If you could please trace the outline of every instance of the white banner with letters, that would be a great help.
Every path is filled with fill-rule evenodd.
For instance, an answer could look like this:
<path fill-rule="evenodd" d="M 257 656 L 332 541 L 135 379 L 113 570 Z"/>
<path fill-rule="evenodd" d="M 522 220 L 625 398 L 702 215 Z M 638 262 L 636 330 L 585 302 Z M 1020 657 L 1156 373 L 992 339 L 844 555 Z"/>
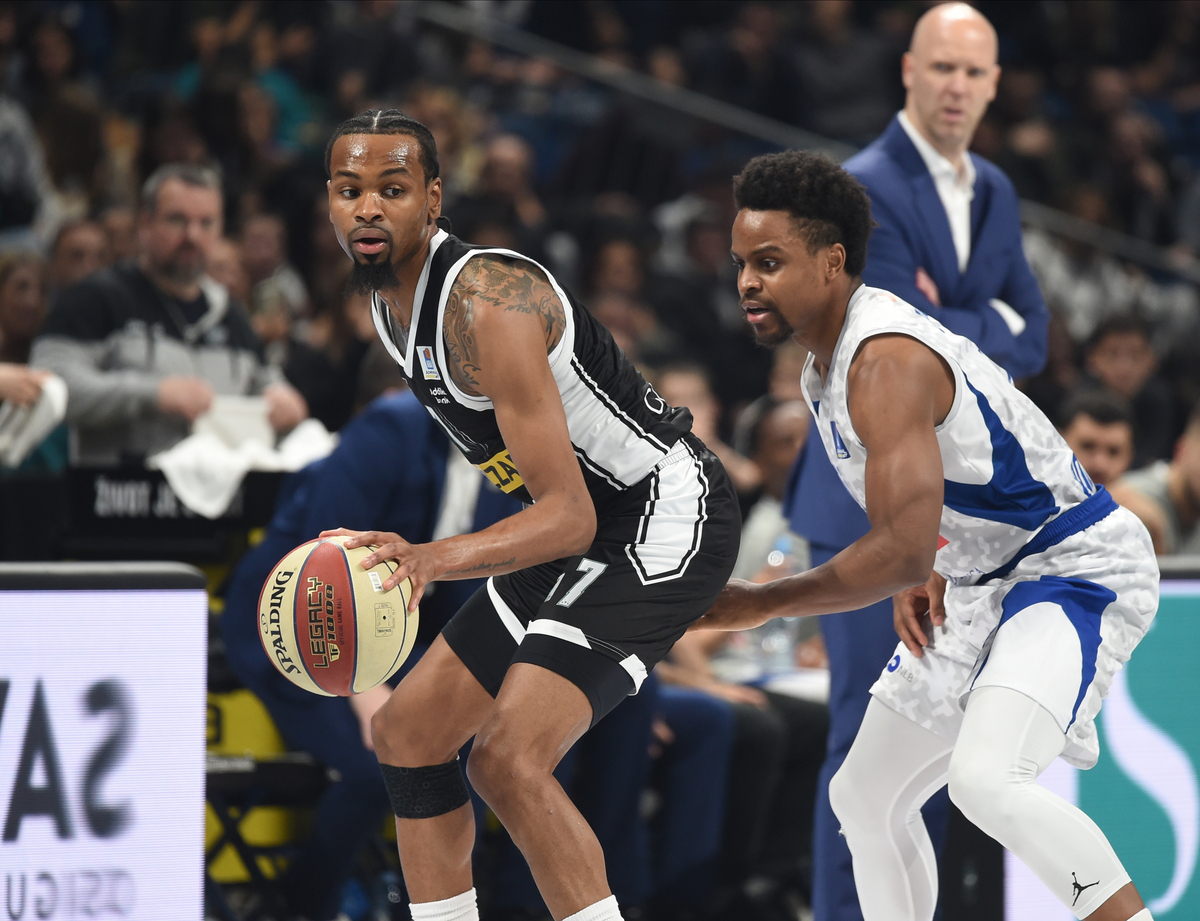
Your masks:
<path fill-rule="evenodd" d="M 207 599 L 203 590 L 116 590 L 108 591 L 0 591 L 0 851 L 0 918 L 34 921 L 88 919 L 199 920 L 202 913 Z"/>

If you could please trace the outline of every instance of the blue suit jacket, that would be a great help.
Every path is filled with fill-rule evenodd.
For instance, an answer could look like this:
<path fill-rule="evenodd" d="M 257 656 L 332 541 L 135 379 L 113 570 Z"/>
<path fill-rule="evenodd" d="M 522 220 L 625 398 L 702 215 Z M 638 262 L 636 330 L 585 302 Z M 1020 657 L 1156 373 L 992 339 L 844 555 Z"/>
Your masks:
<path fill-rule="evenodd" d="M 984 352 L 1016 378 L 1037 374 L 1045 364 L 1049 315 L 1022 248 L 1018 200 L 1012 184 L 997 166 L 971 153 L 977 176 L 971 211 L 971 254 L 965 273 L 960 273 L 949 222 L 931 174 L 898 119 L 894 118 L 882 135 L 843 165 L 868 188 L 875 222 L 863 277 L 866 284 L 886 289 L 931 315 L 949 329 L 976 342 Z M 832 548 L 846 547 L 869 529 L 866 516 L 843 488 L 817 439 L 813 438 L 797 463 L 792 489 L 786 501 L 793 530 L 817 544 Z M 994 297 L 1004 301 L 1026 320 L 1026 327 L 1017 337 L 988 302 Z M 916 269 L 923 268 L 937 285 L 942 307 L 935 307 L 915 286 Z"/>

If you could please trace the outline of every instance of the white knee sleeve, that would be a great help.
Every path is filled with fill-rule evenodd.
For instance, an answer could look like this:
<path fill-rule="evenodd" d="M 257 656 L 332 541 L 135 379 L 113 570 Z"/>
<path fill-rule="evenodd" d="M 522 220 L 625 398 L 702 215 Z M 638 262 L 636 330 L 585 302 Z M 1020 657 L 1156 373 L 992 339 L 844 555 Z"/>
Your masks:
<path fill-rule="evenodd" d="M 1063 749 L 1066 738 L 1051 714 L 1027 696 L 1004 687 L 982 687 L 972 693 L 949 767 L 949 790 L 951 798 L 968 819 L 1019 857 L 1078 918 L 1085 918 L 1130 880 L 1104 834 L 1082 811 L 1036 784 L 1036 779 Z"/>
<path fill-rule="evenodd" d="M 843 765 L 830 782 L 829 798 L 848 841 L 864 921 L 930 921 L 937 902 L 937 871 L 935 854 L 919 810 L 928 798 L 944 784 L 952 745 L 872 698 L 861 727 Z"/>

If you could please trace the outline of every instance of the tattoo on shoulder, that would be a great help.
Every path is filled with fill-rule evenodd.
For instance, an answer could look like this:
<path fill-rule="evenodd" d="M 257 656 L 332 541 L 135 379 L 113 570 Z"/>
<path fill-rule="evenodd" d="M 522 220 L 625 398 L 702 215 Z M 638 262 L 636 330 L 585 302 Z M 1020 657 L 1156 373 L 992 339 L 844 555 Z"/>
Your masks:
<path fill-rule="evenodd" d="M 545 274 L 530 262 L 490 254 L 469 259 L 452 286 L 446 307 L 444 330 L 450 374 L 456 385 L 465 392 L 478 395 L 478 346 L 474 330 L 475 309 L 481 305 L 494 305 L 503 311 L 537 315 L 542 325 L 549 353 L 560 342 L 566 328 L 565 307 Z"/>

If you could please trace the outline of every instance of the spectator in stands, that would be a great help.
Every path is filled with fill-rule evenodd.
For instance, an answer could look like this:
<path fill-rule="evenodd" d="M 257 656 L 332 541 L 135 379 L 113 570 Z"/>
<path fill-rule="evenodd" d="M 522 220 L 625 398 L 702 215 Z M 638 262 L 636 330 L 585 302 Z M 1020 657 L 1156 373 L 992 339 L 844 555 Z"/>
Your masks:
<path fill-rule="evenodd" d="M 1196 404 L 1176 448 L 1174 457 L 1170 462 L 1159 460 L 1145 468 L 1128 473 L 1112 487 L 1113 498 L 1139 516 L 1150 532 L 1157 553 L 1161 555 L 1180 554 L 1191 555 L 1200 554 L 1200 404 Z"/>
<path fill-rule="evenodd" d="M 864 283 L 889 290 L 976 344 L 1015 378 L 1037 374 L 1045 363 L 1048 313 L 1022 251 L 1018 201 L 1011 183 L 995 165 L 968 151 L 976 128 L 996 92 L 998 39 L 989 21 L 965 3 L 949 3 L 930 8 L 917 23 L 901 67 L 906 103 L 880 138 L 844 164 L 867 188 L 876 227 L 870 237 Z M 890 599 L 853 613 L 821 618 L 831 669 L 829 751 L 819 787 L 814 854 L 814 911 L 816 921 L 861 921 L 848 848 L 827 799 L 828 782 L 848 753 L 869 701 L 869 690 L 897 643 Z M 826 562 L 869 530 L 867 518 L 844 488 L 823 450 L 805 452 L 789 509 L 794 531 L 809 539 L 814 566 Z M 943 791 L 932 798 L 923 809 L 935 849 L 940 850 L 949 803 Z"/>
<path fill-rule="evenodd" d="M 720 458 L 731 478 L 740 497 L 745 499 L 762 485 L 762 475 L 755 463 L 737 452 L 719 436 L 722 408 L 712 391 L 707 372 L 700 365 L 680 363 L 662 368 L 651 378 L 655 388 L 668 405 L 687 408 L 693 416 L 692 431 Z"/>
<path fill-rule="evenodd" d="M 103 130 L 103 107 L 94 89 L 81 79 L 82 63 L 75 37 L 58 17 L 52 14 L 44 16 L 35 28 L 31 37 L 31 54 L 19 95 L 35 123 L 45 151 L 47 171 L 58 193 L 83 211 L 97 202 L 104 177 L 102 167 L 107 155 Z"/>
<path fill-rule="evenodd" d="M 56 292 L 70 286 L 87 276 L 109 265 L 111 261 L 108 235 L 100 224 L 93 221 L 72 221 L 63 225 L 56 235 L 50 251 L 49 280 L 51 289 Z"/>
<path fill-rule="evenodd" d="M 1085 389 L 1071 396 L 1066 402 L 1057 421 L 1059 430 L 1088 475 L 1096 485 L 1110 487 L 1129 469 L 1134 455 L 1134 428 L 1133 417 L 1126 401 L 1105 391 Z"/>
<path fill-rule="evenodd" d="M 136 258 L 138 250 L 137 235 L 137 216 L 132 208 L 120 205 L 116 205 L 105 209 L 97 219 L 108 237 L 108 245 L 112 262 L 128 261 Z"/>
<path fill-rule="evenodd" d="M 58 211 L 41 144 L 29 115 L 21 104 L 8 96 L 0 96 L 0 147 L 6 154 L 0 161 L 0 250 L 21 247 L 33 248 L 49 242 L 58 220 Z"/>
<path fill-rule="evenodd" d="M 904 47 L 888 32 L 881 30 L 863 30 L 854 21 L 854 4 L 848 0 L 817 0 L 807 5 L 809 20 L 796 50 L 795 59 L 804 101 L 803 125 L 816 133 L 858 145 L 867 144 L 885 128 L 899 101 L 893 71 Z"/>
<path fill-rule="evenodd" d="M 263 213 L 245 219 L 240 236 L 243 263 L 248 274 L 252 288 L 248 305 L 252 320 L 261 338 L 268 340 L 260 326 L 290 325 L 294 321 L 306 315 L 310 307 L 307 289 L 301 276 L 288 261 L 286 227 L 281 217 Z"/>
<path fill-rule="evenodd" d="M 0 361 L 24 365 L 29 362 L 31 345 L 41 329 L 46 317 L 47 303 L 46 266 L 40 257 L 33 253 L 17 251 L 0 257 Z M 27 377 L 31 379 L 38 377 L 38 372 L 28 372 Z"/>
<path fill-rule="evenodd" d="M 1169 458 L 1178 435 L 1173 397 L 1169 385 L 1157 374 L 1158 358 L 1151 342 L 1151 332 L 1148 324 L 1136 316 L 1127 315 L 1110 318 L 1098 326 L 1085 348 L 1084 367 L 1093 382 L 1130 404 L 1134 422 L 1134 467 L 1141 467 L 1155 460 Z"/>
<path fill-rule="evenodd" d="M 222 204 L 220 180 L 213 170 L 184 164 L 163 167 L 145 182 L 139 224 L 139 253 L 136 263 L 108 268 L 62 291 L 33 350 L 32 364 L 54 371 L 67 382 L 69 393 L 67 420 L 77 432 L 78 463 L 117 464 L 125 454 L 142 457 L 169 448 L 188 434 L 191 421 L 210 408 L 215 394 L 263 395 L 271 427 L 282 433 L 292 428 L 309 414 L 303 398 L 264 365 L 259 344 L 240 305 L 232 303 L 227 290 L 205 275 L 209 253 L 221 236 Z"/>
<path fill-rule="evenodd" d="M 51 376 L 47 371 L 30 368 L 28 364 L 31 344 L 45 318 L 47 305 L 46 268 L 40 257 L 27 251 L 0 255 L 0 401 L 23 407 L 32 406 L 42 397 L 43 385 Z M 43 441 L 24 456 L 18 468 L 20 472 L 43 471 L 59 472 L 65 465 L 67 458 L 67 433 L 64 426 L 59 425 Z"/>

